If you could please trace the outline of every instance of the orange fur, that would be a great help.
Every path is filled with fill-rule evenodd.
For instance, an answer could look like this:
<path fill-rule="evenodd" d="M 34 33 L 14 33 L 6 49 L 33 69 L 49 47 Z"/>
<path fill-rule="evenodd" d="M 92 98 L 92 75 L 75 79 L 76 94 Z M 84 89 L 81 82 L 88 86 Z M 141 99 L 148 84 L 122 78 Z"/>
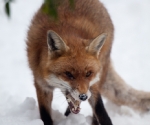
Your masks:
<path fill-rule="evenodd" d="M 35 85 L 37 94 L 41 117 L 44 122 L 44 125 L 52 125 L 53 123 L 51 116 L 51 104 L 53 96 L 53 89 L 59 86 L 56 83 L 60 82 L 59 87 L 63 84 L 67 87 L 69 86 L 73 90 L 77 90 L 79 94 L 88 93 L 89 89 L 92 94 L 89 101 L 93 109 L 94 116 L 93 121 L 93 125 L 98 125 L 98 122 L 106 124 L 105 122 L 110 121 L 105 111 L 101 100 L 100 99 L 100 94 L 102 94 L 108 98 L 112 101 L 119 105 L 127 105 L 135 109 L 137 109 L 143 112 L 150 110 L 150 93 L 146 92 L 138 91 L 125 84 L 125 83 L 114 70 L 111 64 L 110 59 L 110 55 L 113 38 L 114 28 L 111 20 L 107 11 L 99 0 L 75 0 L 75 6 L 74 10 L 70 9 L 69 5 L 68 0 L 61 0 L 60 6 L 58 8 L 58 19 L 57 21 L 52 18 L 46 14 L 42 12 L 43 5 L 35 15 L 33 19 L 30 27 L 28 32 L 27 43 L 27 49 L 28 59 L 30 67 L 33 72 Z M 107 33 L 107 37 L 104 44 L 99 48 L 96 47 L 100 45 L 97 41 L 101 37 L 105 37 Z M 58 37 L 53 41 L 52 39 L 51 48 L 48 44 L 48 37 Z M 68 71 L 73 75 L 73 78 L 68 78 L 65 73 Z M 99 114 L 102 110 L 105 115 L 106 121 L 103 121 L 104 117 Z M 97 76 L 98 73 L 100 80 L 98 81 L 94 80 Z M 87 77 L 86 76 L 89 72 L 90 71 L 91 75 Z M 90 86 L 92 80 L 96 83 L 94 85 L 92 81 L 92 86 Z M 50 49 L 56 49 L 56 52 L 54 52 Z M 57 45 L 56 47 L 54 43 L 58 41 Z M 99 37 L 97 37 L 101 34 L 104 34 Z M 67 91 L 63 94 L 66 95 Z"/>
<path fill-rule="evenodd" d="M 88 91 L 90 82 L 96 75 L 96 73 L 100 72 L 100 81 L 96 83 L 98 84 L 90 88 L 92 91 L 97 94 L 104 83 L 105 82 L 108 69 L 108 66 L 110 62 L 110 56 L 111 48 L 113 37 L 113 26 L 109 15 L 104 7 L 102 3 L 97 0 L 75 0 L 75 7 L 72 11 L 69 6 L 68 0 L 63 0 L 58 9 L 58 21 L 54 20 L 49 16 L 43 13 L 41 9 L 35 14 L 28 32 L 27 49 L 29 65 L 33 72 L 39 105 L 40 106 L 44 106 L 47 111 L 50 104 L 51 106 L 53 86 L 49 86 L 45 79 L 49 77 L 50 74 L 55 74 L 59 78 L 63 80 L 68 82 L 72 88 L 76 88 L 81 93 L 85 93 Z M 62 52 L 60 57 L 51 58 L 49 52 L 47 41 L 47 32 L 51 30 L 55 31 L 63 40 L 70 49 L 66 52 Z M 101 50 L 98 55 L 98 58 L 87 52 L 86 47 L 89 46 L 93 39 L 102 33 L 106 33 L 107 37 L 105 42 Z M 70 80 L 66 78 L 63 73 L 66 71 L 70 71 L 74 76 L 76 80 Z M 90 69 L 94 73 L 88 78 L 85 79 L 85 75 Z M 43 90 L 42 86 L 48 86 L 47 90 Z M 94 95 L 93 98 L 97 98 Z"/>
<path fill-rule="evenodd" d="M 103 67 L 102 72 L 103 75 L 101 85 L 105 79 L 108 64 L 110 60 L 110 54 L 113 37 L 113 26 L 109 16 L 106 10 L 101 3 L 97 0 L 81 0 L 83 1 L 76 0 L 75 6 L 75 10 L 73 12 L 68 5 L 67 0 L 64 0 L 64 1 L 60 6 L 58 9 L 58 14 L 59 20 L 57 21 L 54 20 L 50 18 L 50 17 L 39 10 L 37 14 L 34 17 L 28 33 L 27 49 L 28 55 L 29 63 L 35 77 L 44 77 L 46 66 L 48 55 L 47 37 L 46 35 L 48 30 L 52 30 L 54 31 L 61 36 L 61 37 L 65 42 L 71 49 L 67 54 L 66 52 L 64 56 L 70 55 L 68 56 L 75 57 L 77 61 L 78 59 L 79 64 L 77 64 L 81 67 L 82 63 L 84 66 L 84 62 L 80 61 L 84 58 L 86 59 L 85 54 L 84 48 L 88 45 L 91 40 L 95 38 L 99 35 L 103 33 L 107 33 L 107 38 L 105 43 L 100 53 L 99 57 L 99 61 Z M 69 64 L 63 64 L 62 67 L 68 67 L 68 65 L 72 65 L 75 63 L 63 60 L 64 62 Z M 87 59 L 87 61 L 91 60 L 93 59 Z M 76 69 L 80 67 L 75 68 Z"/>

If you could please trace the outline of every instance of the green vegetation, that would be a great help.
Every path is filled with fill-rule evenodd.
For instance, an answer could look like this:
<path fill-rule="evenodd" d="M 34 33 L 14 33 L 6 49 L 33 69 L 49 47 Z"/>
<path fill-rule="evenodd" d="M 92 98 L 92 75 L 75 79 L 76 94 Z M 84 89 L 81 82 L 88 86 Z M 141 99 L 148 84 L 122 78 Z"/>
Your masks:
<path fill-rule="evenodd" d="M 57 15 L 58 17 L 57 12 L 57 7 L 58 7 L 60 2 L 62 1 L 60 0 L 44 0 L 45 2 L 44 1 L 43 12 L 44 12 L 49 15 L 53 17 L 55 19 L 57 19 Z M 11 15 L 11 10 L 10 6 L 11 4 L 14 0 L 4 0 L 5 4 L 5 11 L 8 17 L 12 16 Z M 74 0 L 68 0 L 70 4 L 70 7 L 73 8 L 74 6 Z"/>

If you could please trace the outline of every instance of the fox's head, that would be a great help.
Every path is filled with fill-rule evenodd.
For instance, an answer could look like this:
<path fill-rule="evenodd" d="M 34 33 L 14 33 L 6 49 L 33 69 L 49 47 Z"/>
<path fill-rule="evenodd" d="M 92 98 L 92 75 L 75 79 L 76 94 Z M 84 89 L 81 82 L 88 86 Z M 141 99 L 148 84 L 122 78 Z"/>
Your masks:
<path fill-rule="evenodd" d="M 104 43 L 106 38 L 106 34 L 102 34 L 97 37 L 94 40 L 85 42 L 90 44 L 86 45 L 87 44 L 82 44 L 86 41 L 82 39 L 79 45 L 75 45 L 79 43 L 79 42 L 75 43 L 74 42 L 72 46 L 68 41 L 68 45 L 67 46 L 67 41 L 64 41 L 58 34 L 53 31 L 49 30 L 47 35 L 48 53 L 48 58 L 45 70 L 45 78 L 47 82 L 50 86 L 56 87 L 61 89 L 62 93 L 65 95 L 68 100 L 72 112 L 77 113 L 78 113 L 79 108 L 74 105 L 76 104 L 70 104 L 69 102 L 72 101 L 71 103 L 73 103 L 76 101 L 80 102 L 90 98 L 91 93 L 90 92 L 90 86 L 99 81 L 100 77 L 100 72 L 101 64 L 98 58 L 101 49 Z"/>

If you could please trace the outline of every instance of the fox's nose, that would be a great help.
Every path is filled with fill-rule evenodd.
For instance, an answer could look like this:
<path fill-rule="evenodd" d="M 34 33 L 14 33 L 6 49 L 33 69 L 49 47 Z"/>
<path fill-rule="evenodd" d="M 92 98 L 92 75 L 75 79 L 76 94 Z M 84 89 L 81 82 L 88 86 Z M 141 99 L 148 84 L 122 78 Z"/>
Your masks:
<path fill-rule="evenodd" d="M 89 97 L 85 94 L 80 94 L 79 97 L 80 100 L 84 101 Z"/>

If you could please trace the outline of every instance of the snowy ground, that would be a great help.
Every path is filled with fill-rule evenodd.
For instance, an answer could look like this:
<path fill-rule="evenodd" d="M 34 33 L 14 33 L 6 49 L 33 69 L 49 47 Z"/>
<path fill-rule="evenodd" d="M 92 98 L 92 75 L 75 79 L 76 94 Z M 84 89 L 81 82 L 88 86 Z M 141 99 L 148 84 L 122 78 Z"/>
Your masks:
<path fill-rule="evenodd" d="M 9 20 L 4 13 L 3 8 L 4 7 L 3 0 L 0 0 L 0 125 L 43 125 L 38 112 L 37 101 L 33 84 L 33 78 L 31 72 L 28 67 L 25 49 L 25 45 L 26 33 L 31 19 L 35 11 L 39 8 L 42 3 L 42 0 L 16 0 L 12 5 L 12 16 Z M 150 91 L 150 47 L 150 0 L 102 0 L 109 12 L 111 16 L 115 26 L 115 37 L 113 49 L 112 54 L 112 58 L 116 69 L 119 73 L 127 82 L 129 84 L 135 88 L 141 90 Z M 77 115 L 72 114 L 67 118 L 62 115 L 64 111 L 66 106 L 66 102 L 64 98 L 60 95 L 60 91 L 56 90 L 53 105 L 53 114 L 54 120 L 56 125 L 89 125 L 91 121 L 91 117 L 89 115 L 91 114 L 91 110 L 88 105 L 83 103 L 82 108 L 81 114 Z M 144 114 L 139 114 L 127 107 L 118 107 L 113 104 L 106 102 L 106 107 L 114 124 L 115 125 L 150 125 L 150 113 Z"/>

